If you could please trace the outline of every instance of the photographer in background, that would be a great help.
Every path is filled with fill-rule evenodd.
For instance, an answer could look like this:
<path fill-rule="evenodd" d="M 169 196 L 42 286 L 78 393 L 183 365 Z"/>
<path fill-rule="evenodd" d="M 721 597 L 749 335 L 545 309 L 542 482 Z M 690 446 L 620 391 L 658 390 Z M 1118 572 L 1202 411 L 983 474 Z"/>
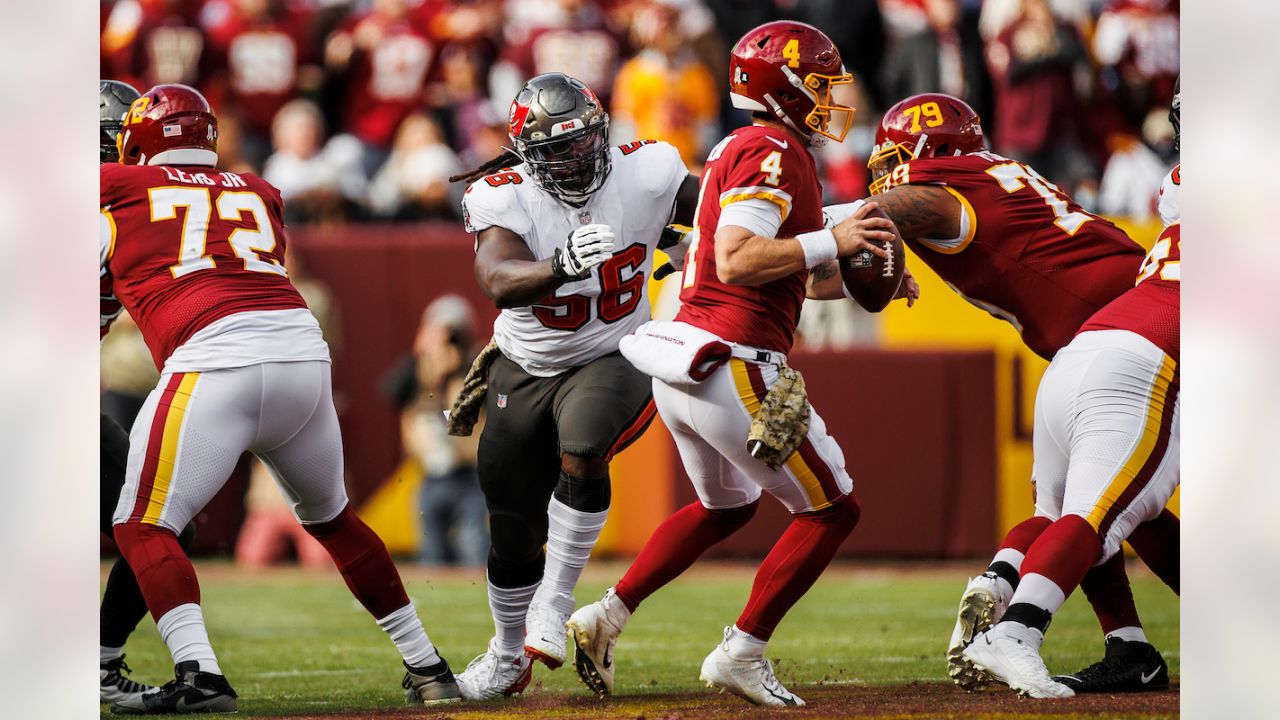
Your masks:
<path fill-rule="evenodd" d="M 439 565 L 484 566 L 489 550 L 486 510 L 476 468 L 478 433 L 470 437 L 452 437 L 446 434 L 444 411 L 452 405 L 473 358 L 475 319 L 468 302 L 456 295 L 445 295 L 432 302 L 424 312 L 411 355 L 388 373 L 383 386 L 400 412 L 402 445 L 406 459 L 414 463 L 423 477 L 420 504 L 423 535 L 421 557 L 424 564 Z"/>

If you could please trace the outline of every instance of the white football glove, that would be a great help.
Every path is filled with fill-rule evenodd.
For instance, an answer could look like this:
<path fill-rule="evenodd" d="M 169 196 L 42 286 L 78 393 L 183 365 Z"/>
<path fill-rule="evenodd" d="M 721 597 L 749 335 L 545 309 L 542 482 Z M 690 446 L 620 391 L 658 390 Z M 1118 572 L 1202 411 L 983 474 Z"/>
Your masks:
<path fill-rule="evenodd" d="M 582 279 L 588 276 L 592 269 L 608 260 L 615 251 L 615 236 L 611 227 L 604 224 L 589 224 L 578 228 L 571 234 L 562 248 L 556 248 L 552 260 L 552 268 L 555 275 L 565 279 Z"/>
<path fill-rule="evenodd" d="M 861 199 L 848 203 L 827 206 L 823 207 L 824 225 L 825 229 L 831 229 L 853 215 L 867 201 Z"/>

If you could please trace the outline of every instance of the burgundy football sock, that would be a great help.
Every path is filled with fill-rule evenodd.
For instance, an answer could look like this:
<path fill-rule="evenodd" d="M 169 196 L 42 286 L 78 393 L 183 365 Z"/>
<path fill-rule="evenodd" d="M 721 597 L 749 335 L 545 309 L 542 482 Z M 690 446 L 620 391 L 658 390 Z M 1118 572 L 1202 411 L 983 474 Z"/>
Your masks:
<path fill-rule="evenodd" d="M 824 510 L 794 516 L 793 520 L 766 557 L 757 573 L 747 605 L 736 624 L 737 628 L 761 640 L 768 640 L 783 616 L 810 588 L 830 563 L 840 545 L 854 529 L 860 516 L 860 509 L 852 493 Z"/>
<path fill-rule="evenodd" d="M 1092 606 L 1104 633 L 1108 634 L 1124 627 L 1142 627 L 1134 601 L 1130 584 L 1126 574 L 1123 553 L 1119 552 L 1106 562 L 1089 569 L 1080 584 L 1081 589 Z"/>
<path fill-rule="evenodd" d="M 657 528 L 624 576 L 614 587 L 615 593 L 628 609 L 634 612 L 640 603 L 654 592 L 684 572 L 710 547 L 728 537 L 745 525 L 755 513 L 759 501 L 739 507 L 721 510 L 709 510 L 696 501 L 678 510 Z"/>
<path fill-rule="evenodd" d="M 378 620 L 410 604 L 397 570 L 383 542 L 356 514 L 348 504 L 337 517 L 324 523 L 304 524 L 306 531 L 318 540 L 332 558 L 353 595 Z"/>
<path fill-rule="evenodd" d="M 1004 580 L 1012 590 L 1016 590 L 1020 581 L 1021 566 L 1025 555 L 1033 543 L 1052 522 L 1048 517 L 1032 516 L 1010 529 L 1005 536 L 987 571 Z"/>
<path fill-rule="evenodd" d="M 114 526 L 114 536 L 119 549 L 133 571 L 139 588 L 154 619 L 158 620 L 175 607 L 189 603 L 198 605 L 200 601 L 200 590 L 193 566 L 178 542 L 176 534 L 166 528 L 137 522 L 128 522 Z"/>
<path fill-rule="evenodd" d="M 1157 518 L 1138 525 L 1127 539 L 1141 560 L 1168 586 L 1177 594 L 1180 590 L 1180 519 L 1166 508 Z"/>
<path fill-rule="evenodd" d="M 1017 622 L 1043 631 L 1048 625 L 1050 618 L 1080 583 L 1101 552 L 1102 544 L 1097 532 L 1084 518 L 1076 515 L 1068 515 L 1056 521 L 1037 538 L 1028 551 L 1021 567 L 1021 582 L 1001 622 Z"/>

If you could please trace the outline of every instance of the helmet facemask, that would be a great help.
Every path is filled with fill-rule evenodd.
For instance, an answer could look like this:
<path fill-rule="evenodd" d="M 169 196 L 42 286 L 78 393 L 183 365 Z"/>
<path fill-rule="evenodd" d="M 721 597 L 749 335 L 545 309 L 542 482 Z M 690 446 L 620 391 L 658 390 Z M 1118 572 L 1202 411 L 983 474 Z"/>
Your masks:
<path fill-rule="evenodd" d="M 544 140 L 528 141 L 521 138 L 514 138 L 515 151 L 526 164 L 539 187 L 572 205 L 580 206 L 605 183 L 611 170 L 610 149 L 608 143 L 608 117 L 601 122 Z"/>
<path fill-rule="evenodd" d="M 886 142 L 881 146 L 875 147 L 867 163 L 872 180 L 869 186 L 870 195 L 877 195 L 885 192 L 893 186 L 894 170 L 919 156 L 920 150 L 925 146 L 928 136 L 922 133 L 917 140 L 915 147 L 910 147 L 904 143 L 896 143 Z"/>
<path fill-rule="evenodd" d="M 814 107 L 804 118 L 804 132 L 821 136 L 842 143 L 852 125 L 855 108 L 835 103 L 832 98 L 832 87 L 852 84 L 853 76 L 845 71 L 838 75 L 821 74 L 816 72 L 807 74 L 803 80 L 785 65 L 781 70 L 793 86 L 813 103 Z"/>
<path fill-rule="evenodd" d="M 100 164 L 119 162 L 120 158 L 118 145 L 120 133 L 123 127 L 123 121 L 100 121 Z"/>

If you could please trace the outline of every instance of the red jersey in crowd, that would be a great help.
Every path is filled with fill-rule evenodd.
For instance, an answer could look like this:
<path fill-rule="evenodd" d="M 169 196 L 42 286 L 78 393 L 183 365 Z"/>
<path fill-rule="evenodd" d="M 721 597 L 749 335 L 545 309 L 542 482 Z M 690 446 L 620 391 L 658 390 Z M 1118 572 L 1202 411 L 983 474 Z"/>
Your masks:
<path fill-rule="evenodd" d="M 283 268 L 286 241 L 282 222 L 283 204 L 277 189 L 252 174 L 221 172 L 206 166 L 129 166 L 104 163 L 100 170 L 100 195 L 103 226 L 101 262 L 102 296 L 113 292 L 137 324 L 159 369 L 192 337 L 221 320 L 240 313 L 269 317 L 252 327 L 253 332 L 279 342 L 298 326 L 316 323 Z M 205 344 L 218 357 L 213 367 L 233 367 L 244 354 L 242 347 L 230 347 L 226 337 Z M 305 317 L 275 315 L 269 311 L 301 309 Z"/>
<path fill-rule="evenodd" d="M 1099 309 L 1129 289 L 1145 252 L 1113 223 L 1085 211 L 1029 166 L 986 151 L 962 156 L 917 159 L 895 168 L 892 185 L 917 184 L 942 185 L 958 199 L 963 209 L 961 236 L 947 240 L 907 240 L 912 250 L 950 286 L 975 305 L 1015 325 L 1029 348 L 1048 360 L 1073 337 L 1082 324 Z"/>
<path fill-rule="evenodd" d="M 1163 231 L 1142 265 L 1136 285 L 1092 316 L 1079 331 L 1118 329 L 1131 331 L 1149 340 L 1176 361 L 1180 362 L 1180 224 L 1176 221 Z"/>
<path fill-rule="evenodd" d="M 204 54 L 206 40 L 197 25 L 198 3 L 175 3 L 170 0 L 120 0 L 111 8 L 101 35 L 102 76 L 124 81 L 142 90 L 161 83 L 179 83 L 201 88 L 210 61 Z"/>
<path fill-rule="evenodd" d="M 246 14 L 239 5 L 225 0 L 216 0 L 206 5 L 202 15 L 209 46 L 217 67 L 225 68 L 225 90 L 246 128 L 261 135 L 269 134 L 274 116 L 282 106 L 296 95 L 299 68 L 312 60 L 313 52 L 308 36 L 309 13 L 286 5 L 277 11 L 265 9 L 252 16 Z"/>
<path fill-rule="evenodd" d="M 821 189 L 814 160 L 806 147 L 788 132 L 770 127 L 754 125 L 737 130 L 710 152 L 702 179 L 701 195 L 696 217 L 697 236 L 685 262 L 681 295 L 682 305 L 676 318 L 735 343 L 786 353 L 790 351 L 806 291 L 807 271 L 803 271 L 757 286 L 728 285 L 718 280 L 715 258 L 715 234 L 723 208 L 739 201 L 761 200 L 777 204 L 783 221 L 776 235 L 787 238 L 823 228 Z"/>
<path fill-rule="evenodd" d="M 622 41 L 606 26 L 602 15 L 587 14 L 564 27 L 541 27 L 522 32 L 515 41 L 506 46 L 501 59 L 514 64 L 525 78 L 549 72 L 562 72 L 580 80 L 608 102 L 623 53 Z"/>
<path fill-rule="evenodd" d="M 414 22 L 413 16 L 406 14 L 396 17 L 382 14 L 375 10 L 350 22 L 347 28 L 357 45 L 351 61 L 348 96 L 346 107 L 345 130 L 372 145 L 390 148 L 400 121 L 422 106 L 427 78 L 435 57 L 435 49 L 427 33 Z"/>

